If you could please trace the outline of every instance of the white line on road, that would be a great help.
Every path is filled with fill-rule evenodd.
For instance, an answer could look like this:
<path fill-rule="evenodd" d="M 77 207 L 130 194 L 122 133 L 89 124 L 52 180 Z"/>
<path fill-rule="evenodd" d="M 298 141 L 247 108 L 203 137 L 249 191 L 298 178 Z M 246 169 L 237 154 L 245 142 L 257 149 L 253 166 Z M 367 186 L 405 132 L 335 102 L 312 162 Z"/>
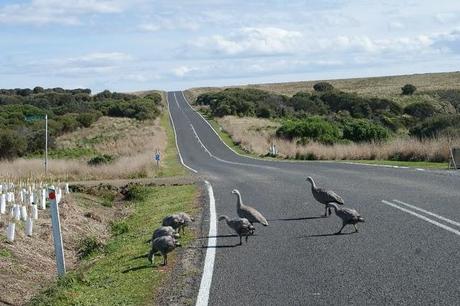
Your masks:
<path fill-rule="evenodd" d="M 382 200 L 382 203 L 393 207 L 410 214 L 423 220 L 439 227 L 443 229 L 451 232 L 459 236 L 460 236 L 460 231 L 440 223 L 424 216 L 412 211 L 402 207 L 394 203 L 388 201 Z"/>
<path fill-rule="evenodd" d="M 222 159 L 212 154 L 207 148 L 201 140 L 192 124 L 190 124 L 192 131 L 194 134 L 199 143 L 209 155 L 211 157 L 223 163 L 225 163 L 235 165 L 246 166 L 263 168 L 268 169 L 266 168 L 271 168 L 273 167 L 260 165 L 255 164 L 243 163 L 238 162 L 234 162 Z"/>
<path fill-rule="evenodd" d="M 209 301 L 209 297 L 212 279 L 213 275 L 214 261 L 215 261 L 217 228 L 216 217 L 216 212 L 214 195 L 212 185 L 207 181 L 205 181 L 206 186 L 209 197 L 210 213 L 210 221 L 208 239 L 208 247 L 206 253 L 204 266 L 203 273 L 200 286 L 196 304 L 198 306 L 207 306 Z"/>
<path fill-rule="evenodd" d="M 169 116 L 170 117 L 171 125 L 172 125 L 175 138 L 175 142 L 178 153 L 180 160 L 181 164 L 185 167 L 191 171 L 195 173 L 198 173 L 198 171 L 192 168 L 185 164 L 181 155 L 177 139 L 177 135 L 174 123 L 170 110 L 169 106 L 169 102 L 167 103 Z M 176 102 L 177 104 L 177 100 L 176 98 Z M 166 96 L 167 98 L 167 95 Z M 168 98 L 167 99 L 168 101 Z"/>
<path fill-rule="evenodd" d="M 460 227 L 460 223 L 450 219 L 444 217 L 431 212 L 413 205 L 407 203 L 394 199 L 393 201 L 411 208 L 422 212 L 432 216 L 449 223 Z"/>

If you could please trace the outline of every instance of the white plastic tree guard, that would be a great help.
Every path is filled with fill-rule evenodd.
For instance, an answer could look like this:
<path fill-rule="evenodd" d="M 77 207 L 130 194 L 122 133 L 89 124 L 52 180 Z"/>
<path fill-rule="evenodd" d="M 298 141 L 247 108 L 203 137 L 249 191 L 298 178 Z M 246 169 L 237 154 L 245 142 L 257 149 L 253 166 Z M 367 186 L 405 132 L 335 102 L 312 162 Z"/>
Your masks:
<path fill-rule="evenodd" d="M 9 223 L 7 227 L 7 241 L 12 242 L 14 241 L 15 237 L 15 223 Z"/>
<path fill-rule="evenodd" d="M 27 209 L 25 205 L 21 205 L 20 211 L 21 213 L 21 219 L 24 221 L 26 221 L 28 216 L 27 211 Z"/>
<path fill-rule="evenodd" d="M 4 194 L 2 194 L 0 200 L 0 214 L 5 214 L 6 212 L 6 195 Z"/>
<path fill-rule="evenodd" d="M 37 205 L 34 204 L 30 206 L 33 208 L 31 209 L 32 213 L 31 212 L 33 220 L 38 220 L 38 209 Z"/>
<path fill-rule="evenodd" d="M 32 236 L 33 228 L 33 222 L 32 218 L 28 218 L 26 222 L 25 228 L 25 232 L 27 236 Z"/>

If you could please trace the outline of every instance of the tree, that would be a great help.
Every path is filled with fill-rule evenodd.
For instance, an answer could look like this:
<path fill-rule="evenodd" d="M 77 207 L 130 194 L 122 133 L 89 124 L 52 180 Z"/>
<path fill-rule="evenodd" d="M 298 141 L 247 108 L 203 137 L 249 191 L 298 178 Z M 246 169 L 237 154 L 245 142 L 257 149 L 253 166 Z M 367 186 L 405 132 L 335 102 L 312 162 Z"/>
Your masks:
<path fill-rule="evenodd" d="M 10 130 L 5 130 L 0 132 L 0 159 L 11 159 L 22 156 L 25 154 L 27 147 L 27 143 L 25 137 L 17 132 Z"/>
<path fill-rule="evenodd" d="M 318 92 L 324 92 L 333 90 L 334 88 L 330 83 L 326 82 L 319 82 L 313 86 L 314 90 Z"/>
<path fill-rule="evenodd" d="M 414 85 L 410 84 L 408 84 L 404 85 L 401 89 L 402 91 L 402 95 L 411 95 L 416 91 L 416 87 Z"/>

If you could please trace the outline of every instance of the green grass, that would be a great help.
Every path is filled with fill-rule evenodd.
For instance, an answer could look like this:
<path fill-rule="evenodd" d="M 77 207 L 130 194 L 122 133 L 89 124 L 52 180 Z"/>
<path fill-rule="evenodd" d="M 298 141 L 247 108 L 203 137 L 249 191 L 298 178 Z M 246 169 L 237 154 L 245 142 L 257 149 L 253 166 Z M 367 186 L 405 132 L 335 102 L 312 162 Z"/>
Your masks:
<path fill-rule="evenodd" d="M 448 163 L 446 162 L 436 162 L 402 161 L 380 160 L 348 160 L 347 162 L 363 163 L 370 164 L 390 165 L 395 166 L 401 166 L 412 167 L 428 169 L 447 169 L 448 167 Z"/>
<path fill-rule="evenodd" d="M 169 115 L 169 111 L 167 107 L 165 107 L 162 113 L 160 120 L 161 126 L 165 129 L 167 136 L 168 143 L 165 151 L 165 155 L 161 162 L 160 170 L 157 175 L 160 177 L 183 176 L 188 174 L 187 170 L 180 163 L 176 146 L 175 137 L 173 129 L 170 120 Z"/>
<path fill-rule="evenodd" d="M 99 153 L 95 150 L 91 148 L 83 147 L 75 147 L 73 148 L 65 148 L 53 149 L 49 150 L 48 155 L 49 158 L 54 159 L 76 159 L 84 157 L 90 157 Z M 30 154 L 29 153 L 28 158 L 42 158 L 44 155 L 44 153 L 33 153 L 35 154 Z"/>
<path fill-rule="evenodd" d="M 10 250 L 6 249 L 1 249 L 0 252 L 0 257 L 3 257 L 8 258 L 13 257 L 13 255 Z"/>
<path fill-rule="evenodd" d="M 124 220 L 129 231 L 120 233 L 109 240 L 104 250 L 91 256 L 92 261 L 84 261 L 81 267 L 77 271 L 68 273 L 65 277 L 59 280 L 56 284 L 33 299 L 29 304 L 34 305 L 150 305 L 155 303 L 155 297 L 162 282 L 169 275 L 165 268 L 156 266 L 152 267 L 146 258 L 141 256 L 149 252 L 149 244 L 144 242 L 150 238 L 154 228 L 160 225 L 162 219 L 165 215 L 180 211 L 193 213 L 193 203 L 198 191 L 196 185 L 186 185 L 184 186 L 156 187 L 144 187 L 137 190 L 139 201 L 134 201 L 129 204 L 133 209 L 133 214 Z M 181 242 L 185 247 L 194 237 L 190 230 L 181 238 Z M 175 262 L 175 256 L 173 251 L 168 258 L 170 266 Z M 159 257 L 156 257 L 156 264 L 162 262 Z"/>

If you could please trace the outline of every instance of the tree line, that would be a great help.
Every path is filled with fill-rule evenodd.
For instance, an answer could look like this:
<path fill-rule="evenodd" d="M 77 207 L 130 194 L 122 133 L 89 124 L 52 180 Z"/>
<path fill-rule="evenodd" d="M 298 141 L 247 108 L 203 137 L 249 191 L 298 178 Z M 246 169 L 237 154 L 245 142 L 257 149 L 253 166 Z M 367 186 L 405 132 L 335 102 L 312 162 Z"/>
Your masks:
<path fill-rule="evenodd" d="M 32 89 L 0 89 L 0 159 L 10 159 L 23 156 L 32 153 L 41 153 L 44 149 L 45 134 L 44 117 L 48 114 L 49 138 L 49 148 L 55 147 L 55 137 L 73 131 L 79 128 L 91 126 L 99 117 L 104 116 L 133 118 L 140 120 L 155 119 L 161 112 L 162 99 L 160 94 L 154 93 L 141 97 L 130 94 L 111 92 L 107 90 L 92 96 L 90 89 L 65 89 L 59 88 L 45 89 L 41 87 L 36 87 Z"/>
<path fill-rule="evenodd" d="M 431 92 L 429 94 L 454 106 L 456 113 L 445 114 L 431 103 L 424 101 L 416 101 L 404 107 L 390 99 L 374 97 L 366 97 L 353 93 L 340 91 L 327 82 L 319 82 L 313 86 L 313 92 L 305 91 L 298 92 L 291 97 L 273 93 L 258 89 L 244 88 L 230 88 L 217 92 L 200 94 L 196 100 L 196 104 L 209 106 L 210 115 L 220 117 L 228 115 L 243 116 L 250 116 L 264 118 L 277 118 L 282 121 L 282 125 L 277 132 L 277 136 L 290 139 L 297 138 L 303 141 L 313 140 L 328 144 L 353 141 L 354 142 L 385 141 L 394 134 L 406 133 L 420 138 L 435 137 L 442 135 L 460 136 L 460 117 L 458 113 L 460 92 L 455 90 Z M 416 92 L 416 87 L 411 84 L 406 84 L 401 89 L 401 95 L 411 96 Z"/>

